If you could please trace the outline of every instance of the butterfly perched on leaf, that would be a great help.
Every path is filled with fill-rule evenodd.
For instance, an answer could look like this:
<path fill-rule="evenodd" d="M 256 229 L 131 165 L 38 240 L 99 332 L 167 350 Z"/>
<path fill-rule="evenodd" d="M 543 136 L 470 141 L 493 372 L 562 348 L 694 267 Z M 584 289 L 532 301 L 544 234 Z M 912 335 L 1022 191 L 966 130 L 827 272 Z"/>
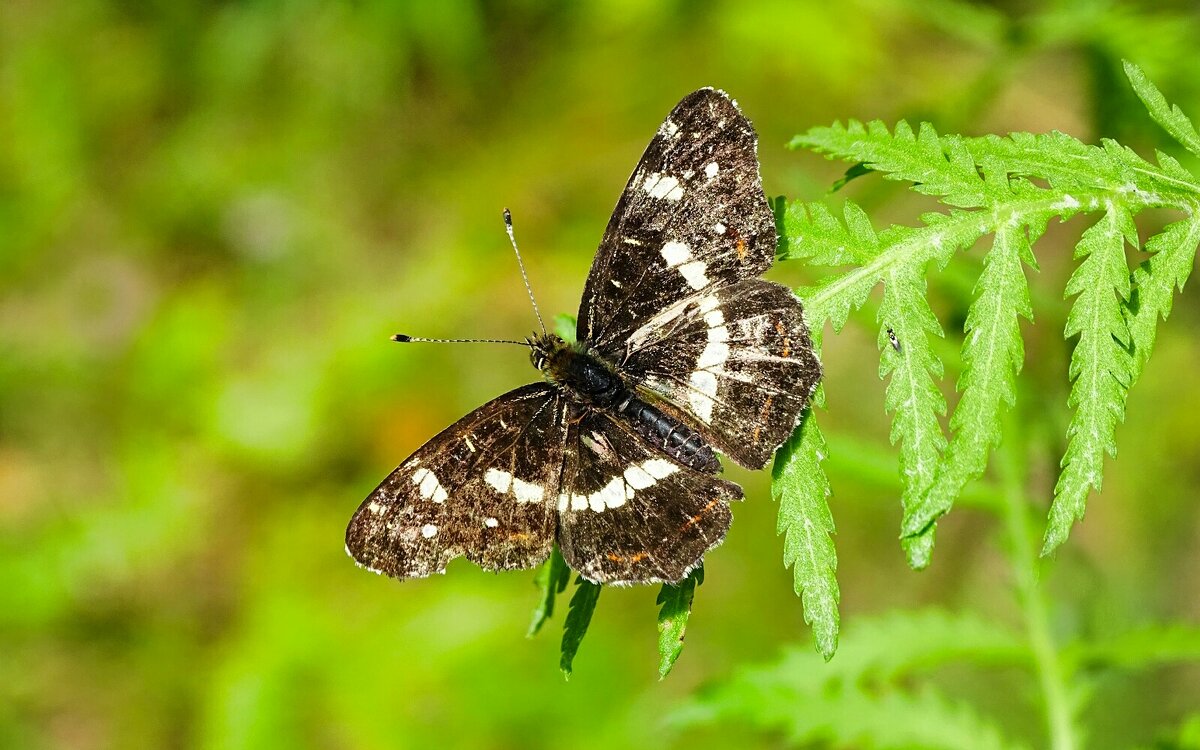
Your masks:
<path fill-rule="evenodd" d="M 763 194 L 754 128 L 727 94 L 707 87 L 689 94 L 669 114 L 652 139 L 620 197 L 597 252 L 580 304 L 575 343 L 544 331 L 525 341 L 542 381 L 513 390 L 480 407 L 426 443 L 390 474 L 359 507 L 347 528 L 346 549 L 362 567 L 398 578 L 418 578 L 443 571 L 450 560 L 463 555 L 487 570 L 530 569 L 546 560 L 556 542 L 569 566 L 594 584 L 678 582 L 699 564 L 705 552 L 722 542 L 731 524 L 730 503 L 743 498 L 739 485 L 719 478 L 718 453 L 746 467 L 762 468 L 794 429 L 822 373 L 797 299 L 787 287 L 758 278 L 773 262 L 777 241 L 774 218 Z"/>

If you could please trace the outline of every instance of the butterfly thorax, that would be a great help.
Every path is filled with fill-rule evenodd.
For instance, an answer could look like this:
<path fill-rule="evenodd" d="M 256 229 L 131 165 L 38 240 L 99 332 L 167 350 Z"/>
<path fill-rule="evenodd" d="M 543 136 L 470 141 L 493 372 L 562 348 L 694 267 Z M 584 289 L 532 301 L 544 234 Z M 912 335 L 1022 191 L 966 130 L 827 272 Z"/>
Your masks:
<path fill-rule="evenodd" d="M 695 430 L 637 395 L 614 365 L 592 352 L 584 345 L 568 343 L 556 335 L 549 334 L 529 339 L 532 362 L 550 382 L 562 388 L 589 407 L 613 413 L 650 444 L 686 466 L 710 473 L 719 472 L 720 466 L 712 449 Z"/>
<path fill-rule="evenodd" d="M 531 360 L 550 382 L 566 389 L 585 403 L 602 408 L 614 408 L 632 396 L 632 392 L 615 367 L 583 346 L 569 343 L 552 334 L 530 339 L 531 349 Z"/>

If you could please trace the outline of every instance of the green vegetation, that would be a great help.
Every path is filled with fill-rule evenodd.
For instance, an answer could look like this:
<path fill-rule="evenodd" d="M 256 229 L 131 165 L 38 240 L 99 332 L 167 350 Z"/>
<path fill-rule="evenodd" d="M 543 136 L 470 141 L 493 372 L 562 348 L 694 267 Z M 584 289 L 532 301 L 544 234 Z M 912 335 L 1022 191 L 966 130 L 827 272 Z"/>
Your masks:
<path fill-rule="evenodd" d="M 1191 4 L 1063 0 L 1025 5 L 958 0 L 669 4 L 308 3 L 118 3 L 84 0 L 0 6 L 0 748 L 766 747 L 895 748 L 1200 748 L 1200 474 L 1198 307 L 1184 287 L 1199 239 L 1200 12 Z M 515 347 L 395 347 L 388 335 L 523 337 L 535 324 L 499 216 L 509 205 L 542 310 L 572 312 L 616 193 L 668 107 L 701 84 L 730 90 L 759 129 L 763 176 L 784 236 L 773 277 L 801 290 L 827 369 L 816 407 L 767 472 L 728 471 L 747 491 L 727 541 L 680 587 L 580 586 L 558 556 L 542 571 L 490 576 L 461 561 L 438 579 L 400 584 L 359 571 L 342 552 L 342 529 L 359 500 L 413 448 L 477 404 L 536 375 Z"/>

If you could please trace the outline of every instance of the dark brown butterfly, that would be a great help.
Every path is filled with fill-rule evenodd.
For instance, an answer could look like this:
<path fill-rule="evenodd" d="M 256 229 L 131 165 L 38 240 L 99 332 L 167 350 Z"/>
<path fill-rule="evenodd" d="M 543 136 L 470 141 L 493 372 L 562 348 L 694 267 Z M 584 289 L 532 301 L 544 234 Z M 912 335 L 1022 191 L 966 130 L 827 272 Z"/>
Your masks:
<path fill-rule="evenodd" d="M 773 216 L 762 192 L 754 128 L 725 92 L 704 88 L 685 97 L 661 124 L 620 197 L 595 258 L 579 310 L 576 343 L 544 332 L 527 340 L 533 363 L 545 379 L 499 396 L 433 438 L 400 465 L 360 506 L 347 529 L 346 548 L 360 566 L 401 579 L 443 572 L 449 560 L 463 555 L 490 571 L 532 567 L 546 560 L 556 540 L 568 564 L 590 582 L 615 584 L 681 581 L 725 535 L 732 520 L 729 503 L 742 498 L 741 487 L 719 478 L 718 452 L 747 467 L 761 468 L 793 430 L 821 374 L 797 298 L 786 287 L 758 278 L 772 263 L 777 241 Z"/>

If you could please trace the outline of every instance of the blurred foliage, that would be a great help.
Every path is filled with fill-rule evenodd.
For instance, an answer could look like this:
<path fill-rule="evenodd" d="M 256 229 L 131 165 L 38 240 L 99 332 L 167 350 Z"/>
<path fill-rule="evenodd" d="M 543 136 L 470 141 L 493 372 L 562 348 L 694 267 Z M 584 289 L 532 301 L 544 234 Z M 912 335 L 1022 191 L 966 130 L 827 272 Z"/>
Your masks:
<path fill-rule="evenodd" d="M 513 3 L 12 1 L 0 7 L 0 747 L 31 748 L 621 747 L 686 743 L 691 747 L 775 746 L 775 738 L 723 723 L 678 735 L 661 717 L 701 683 L 809 637 L 780 556 L 766 476 L 731 470 L 749 497 L 726 544 L 710 556 L 686 651 L 667 681 L 657 682 L 654 588 L 607 591 L 567 684 L 555 668 L 556 638 L 521 639 L 538 594 L 530 574 L 490 575 L 459 562 L 444 579 L 398 584 L 358 571 L 341 551 L 343 526 L 360 499 L 411 449 L 474 405 L 533 376 L 524 356 L 490 347 L 397 348 L 388 334 L 520 336 L 535 325 L 499 217 L 510 206 L 543 310 L 574 312 L 590 258 L 618 191 L 664 112 L 686 92 L 706 84 L 731 90 L 758 127 L 767 192 L 817 199 L 839 175 L 828 163 L 781 148 L 791 134 L 841 118 L 930 120 L 945 132 L 1066 131 L 1088 142 L 1107 135 L 1140 149 L 1167 144 L 1121 79 L 1120 58 L 1132 59 L 1187 112 L 1200 112 L 1200 18 L 1193 4 L 1054 0 L 1048 3 L 888 2 Z M 1105 491 L 1045 579 L 1056 633 L 1115 637 L 1142 623 L 1200 619 L 1199 391 L 1179 386 L 1200 367 L 1197 305 L 1186 295 L 1167 324 L 1116 437 L 1122 460 L 1109 466 Z M 1013 614 L 988 516 L 961 512 L 943 522 L 937 564 L 921 575 L 908 572 L 895 548 L 899 489 L 873 359 L 868 311 L 825 344 L 827 419 L 844 618 L 933 602 L 1005 617 Z M 1091 685 L 1090 748 L 1194 742 L 1198 672 L 1174 666 L 1137 675 L 1103 672 Z M 1065 430 L 1066 306 L 1046 290 L 1062 289 L 1076 236 L 1052 227 L 1033 294 L 1052 297 L 1027 349 L 1025 385 L 1036 445 Z M 1038 726 L 1008 682 L 949 676 L 992 714 Z M 922 199 L 866 178 L 844 190 L 883 222 Z M 973 274 L 947 275 L 929 293 L 942 320 L 964 316 Z M 782 268 L 776 276 L 795 285 L 808 279 L 803 268 Z M 1051 478 L 1056 457 L 1047 449 L 1033 469 Z M 953 368 L 956 346 L 938 353 Z"/>

